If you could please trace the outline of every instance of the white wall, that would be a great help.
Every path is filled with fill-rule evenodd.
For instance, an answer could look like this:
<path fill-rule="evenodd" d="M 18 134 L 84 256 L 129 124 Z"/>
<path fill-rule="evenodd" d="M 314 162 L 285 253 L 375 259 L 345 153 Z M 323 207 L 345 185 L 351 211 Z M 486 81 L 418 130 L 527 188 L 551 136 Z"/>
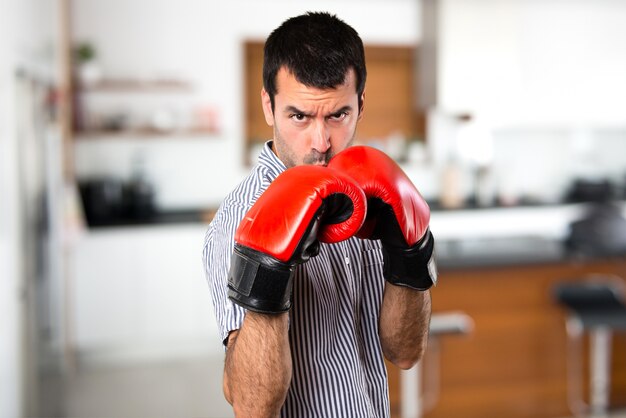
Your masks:
<path fill-rule="evenodd" d="M 519 9 L 521 1 L 517 0 L 470 0 L 466 1 L 454 0 L 440 0 L 438 23 L 438 64 L 437 83 L 439 100 L 437 104 L 438 108 L 445 112 L 474 112 L 478 110 L 496 111 L 511 102 L 516 97 L 521 68 L 518 56 Z"/>
<path fill-rule="evenodd" d="M 524 125 L 555 127 L 571 126 L 584 127 L 626 126 L 626 47 L 626 3 L 619 0 L 557 0 L 535 1 L 511 0 L 441 0 L 440 17 L 439 72 L 440 108 L 448 112 L 470 111 L 485 114 L 501 126 Z"/>
<path fill-rule="evenodd" d="M 602 0 L 590 2 L 582 0 L 564 2 L 553 0 L 548 2 L 526 2 L 523 11 L 524 31 L 521 38 L 521 60 L 524 71 L 522 75 L 522 107 L 532 109 L 531 119 L 542 121 L 542 116 L 548 114 L 556 121 L 569 122 L 577 126 L 626 126 L 626 41 L 626 3 L 619 0 Z"/>

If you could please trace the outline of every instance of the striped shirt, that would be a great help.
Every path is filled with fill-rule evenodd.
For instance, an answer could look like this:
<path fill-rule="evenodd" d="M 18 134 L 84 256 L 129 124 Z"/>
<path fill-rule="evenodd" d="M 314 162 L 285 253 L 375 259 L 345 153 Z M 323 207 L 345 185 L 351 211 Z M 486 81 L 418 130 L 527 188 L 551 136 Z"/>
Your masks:
<path fill-rule="evenodd" d="M 382 273 L 382 254 L 379 241 L 363 240 L 354 237 L 342 242 L 333 244 L 321 244 L 319 254 L 297 268 L 294 278 L 289 336 L 293 365 L 293 377 L 281 413 L 281 417 L 390 417 L 387 374 L 378 333 L 379 315 L 385 282 Z M 203 254 L 205 271 L 221 336 L 225 344 L 229 332 L 242 326 L 245 310 L 227 299 L 227 276 L 234 244 L 234 233 L 241 219 L 256 200 L 285 167 L 271 150 L 267 142 L 253 170 L 224 200 L 210 225 L 206 234 Z"/>

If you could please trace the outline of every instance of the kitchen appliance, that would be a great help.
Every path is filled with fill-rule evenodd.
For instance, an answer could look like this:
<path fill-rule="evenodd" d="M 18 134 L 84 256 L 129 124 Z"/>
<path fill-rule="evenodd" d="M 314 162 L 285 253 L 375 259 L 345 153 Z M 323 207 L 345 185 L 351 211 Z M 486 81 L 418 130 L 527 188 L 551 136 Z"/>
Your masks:
<path fill-rule="evenodd" d="M 592 203 L 589 207 L 586 213 L 582 218 L 571 223 L 568 236 L 566 238 L 565 243 L 566 249 L 573 253 L 584 256 L 609 256 L 622 255 L 626 254 L 626 220 L 623 216 L 619 206 L 609 203 Z"/>
<path fill-rule="evenodd" d="M 79 188 L 86 220 L 89 226 L 98 226 L 116 223 L 120 221 L 124 216 L 125 209 L 124 188 L 123 183 L 119 180 L 111 178 L 100 178 L 79 183 Z"/>
<path fill-rule="evenodd" d="M 584 179 L 575 179 L 568 190 L 565 197 L 566 202 L 570 202 L 574 203 L 579 202 L 606 202 L 616 197 L 616 190 L 612 182 L 607 179 L 592 180 Z"/>
<path fill-rule="evenodd" d="M 79 182 L 79 188 L 86 220 L 89 227 L 142 223 L 151 222 L 156 212 L 154 201 L 154 188 L 149 182 L 142 178 L 136 178 L 126 181 L 110 177 L 102 177 Z"/>

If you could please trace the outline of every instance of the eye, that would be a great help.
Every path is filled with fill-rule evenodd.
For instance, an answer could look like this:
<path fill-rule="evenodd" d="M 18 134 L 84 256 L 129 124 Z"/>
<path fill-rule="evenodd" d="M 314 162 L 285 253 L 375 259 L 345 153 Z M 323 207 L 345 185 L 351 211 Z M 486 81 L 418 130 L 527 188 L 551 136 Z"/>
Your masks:
<path fill-rule="evenodd" d="M 290 114 L 290 118 L 295 121 L 300 122 L 304 121 L 306 119 L 306 115 L 302 113 L 296 113 L 291 115 Z"/>
<path fill-rule="evenodd" d="M 344 111 L 341 111 L 331 115 L 330 116 L 329 118 L 335 121 L 341 121 L 345 119 L 348 115 L 348 112 Z"/>

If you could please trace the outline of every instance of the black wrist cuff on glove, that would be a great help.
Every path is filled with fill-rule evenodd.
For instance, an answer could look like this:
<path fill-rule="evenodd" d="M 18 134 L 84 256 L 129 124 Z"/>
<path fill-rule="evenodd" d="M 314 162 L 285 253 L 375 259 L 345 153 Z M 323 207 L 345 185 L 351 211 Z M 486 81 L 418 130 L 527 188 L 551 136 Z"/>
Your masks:
<path fill-rule="evenodd" d="M 262 313 L 276 314 L 288 311 L 291 306 L 292 278 L 295 271 L 295 265 L 287 264 L 260 252 L 236 244 L 231 260 L 231 265 L 228 278 L 228 296 L 232 301 L 249 310 Z"/>
<path fill-rule="evenodd" d="M 396 248 L 388 248 L 383 245 L 384 269 L 384 276 L 386 280 L 395 285 L 404 286 L 419 290 L 428 290 L 437 280 L 437 274 L 434 256 L 434 238 L 429 229 L 423 239 L 412 247 L 406 249 Z"/>

